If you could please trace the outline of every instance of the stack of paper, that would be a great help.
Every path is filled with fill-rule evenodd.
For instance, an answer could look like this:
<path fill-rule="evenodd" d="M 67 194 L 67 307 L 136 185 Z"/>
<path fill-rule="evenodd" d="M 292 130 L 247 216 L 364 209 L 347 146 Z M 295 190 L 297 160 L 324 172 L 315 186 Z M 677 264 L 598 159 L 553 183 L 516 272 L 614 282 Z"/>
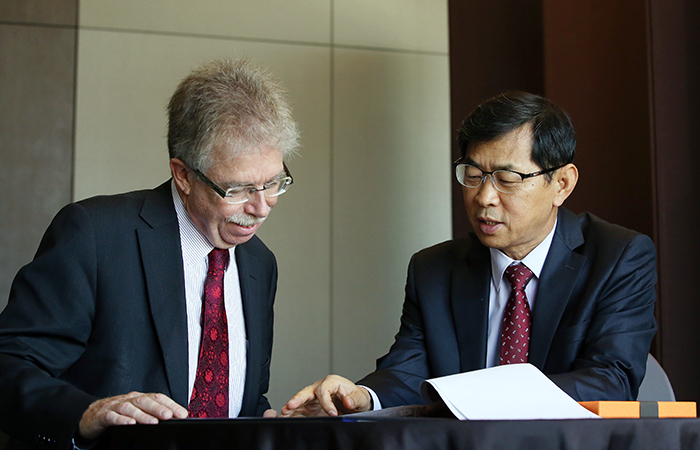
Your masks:
<path fill-rule="evenodd" d="M 421 394 L 428 403 L 441 399 L 459 420 L 521 420 L 601 418 L 580 405 L 557 386 L 538 369 L 529 363 L 504 365 L 432 379 L 424 381 L 421 386 Z"/>

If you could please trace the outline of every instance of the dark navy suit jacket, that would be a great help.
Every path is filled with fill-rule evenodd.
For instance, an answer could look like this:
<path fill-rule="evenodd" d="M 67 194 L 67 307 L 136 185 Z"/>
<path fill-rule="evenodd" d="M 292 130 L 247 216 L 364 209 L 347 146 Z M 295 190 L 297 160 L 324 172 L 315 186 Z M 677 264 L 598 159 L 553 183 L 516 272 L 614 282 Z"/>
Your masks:
<path fill-rule="evenodd" d="M 95 399 L 136 391 L 165 393 L 182 406 L 187 406 L 188 359 L 186 313 L 183 266 L 178 224 L 170 189 L 170 181 L 153 190 L 93 198 L 66 206 L 55 218 L 44 237 L 33 262 L 21 269 L 13 283 L 8 305 L 0 316 L 0 429 L 28 443 L 47 447 L 72 448 L 71 440 L 83 413 Z M 277 266 L 274 256 L 256 236 L 248 242 L 237 246 L 236 251 L 247 337 L 247 370 L 241 416 L 258 416 L 270 406 L 264 395 L 267 391 L 272 343 L 273 305 L 277 280 Z"/>
<path fill-rule="evenodd" d="M 649 238 L 636 232 L 608 223 L 588 213 L 578 216 L 560 207 L 556 231 L 539 280 L 533 313 L 529 361 L 577 401 L 596 400 L 634 400 L 645 372 L 645 364 L 656 326 L 654 311 L 656 274 L 654 245 Z M 422 380 L 484 368 L 486 364 L 487 330 L 491 270 L 489 250 L 472 235 L 469 239 L 446 242 L 423 250 L 414 255 L 410 262 L 400 329 L 388 354 L 377 361 L 377 370 L 357 383 L 374 389 L 384 407 L 422 403 L 419 386 Z"/>

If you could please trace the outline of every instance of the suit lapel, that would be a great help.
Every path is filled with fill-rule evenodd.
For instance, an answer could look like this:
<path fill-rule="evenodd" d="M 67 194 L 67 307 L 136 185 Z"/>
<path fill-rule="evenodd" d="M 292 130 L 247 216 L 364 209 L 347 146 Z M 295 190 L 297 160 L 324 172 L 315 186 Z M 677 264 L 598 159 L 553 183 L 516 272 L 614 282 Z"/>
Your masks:
<path fill-rule="evenodd" d="M 235 252 L 238 268 L 246 330 L 247 344 L 247 353 L 246 376 L 243 400 L 242 399 L 241 415 L 252 415 L 256 413 L 259 395 L 260 367 L 264 364 L 260 359 L 264 352 L 261 346 L 263 338 L 261 333 L 265 326 L 262 322 L 261 309 L 262 304 L 260 282 L 255 275 L 261 273 L 258 258 L 250 253 L 244 244 L 237 246 Z"/>
<path fill-rule="evenodd" d="M 165 370 L 169 385 L 170 395 L 177 403 L 186 407 L 188 403 L 187 394 L 188 367 L 187 362 L 187 332 L 183 266 L 178 223 L 170 193 L 170 183 L 168 182 L 148 194 L 141 212 L 142 219 L 151 226 L 137 230 L 151 313 L 163 355 Z"/>
<path fill-rule="evenodd" d="M 459 258 L 452 270 L 452 290 L 451 295 L 454 321 L 459 345 L 460 364 L 459 371 L 462 372 L 485 368 L 486 361 L 488 312 L 489 304 L 490 258 L 489 251 L 474 239 L 464 258 Z"/>
<path fill-rule="evenodd" d="M 557 227 L 542 272 L 538 285 L 532 323 L 529 361 L 538 368 L 543 369 L 554 336 L 566 307 L 571 299 L 571 294 L 582 268 L 586 261 L 586 257 L 572 251 L 583 244 L 584 240 L 577 217 L 568 210 L 561 208 L 559 214 Z"/>

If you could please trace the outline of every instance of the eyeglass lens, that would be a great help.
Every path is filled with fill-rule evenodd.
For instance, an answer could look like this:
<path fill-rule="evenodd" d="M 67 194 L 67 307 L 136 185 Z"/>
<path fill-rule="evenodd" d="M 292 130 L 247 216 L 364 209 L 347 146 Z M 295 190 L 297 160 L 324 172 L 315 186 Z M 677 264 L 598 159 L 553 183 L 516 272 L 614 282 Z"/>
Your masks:
<path fill-rule="evenodd" d="M 243 186 L 229 189 L 226 193 L 226 200 L 231 203 L 242 203 L 248 201 L 253 196 L 255 192 L 262 191 L 266 197 L 273 197 L 278 196 L 286 192 L 290 184 L 291 178 L 287 177 L 280 180 L 269 183 L 262 188 L 258 189 L 253 186 Z"/>
<path fill-rule="evenodd" d="M 490 177 L 494 183 L 495 187 L 500 191 L 506 193 L 516 192 L 522 185 L 522 177 L 516 173 L 506 170 L 496 170 Z M 481 185 L 487 175 L 481 170 L 474 166 L 465 164 L 461 164 L 456 167 L 456 175 L 459 183 L 467 187 L 475 188 Z"/>

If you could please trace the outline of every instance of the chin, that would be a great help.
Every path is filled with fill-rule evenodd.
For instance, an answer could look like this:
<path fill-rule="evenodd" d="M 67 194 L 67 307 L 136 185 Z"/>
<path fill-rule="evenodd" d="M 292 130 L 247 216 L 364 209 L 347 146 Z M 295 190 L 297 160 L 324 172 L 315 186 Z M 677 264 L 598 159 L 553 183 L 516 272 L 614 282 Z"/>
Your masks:
<path fill-rule="evenodd" d="M 241 244 L 243 244 L 249 241 L 255 235 L 253 234 L 245 236 L 238 236 L 230 240 L 225 241 L 226 243 L 229 247 Z"/>
<path fill-rule="evenodd" d="M 491 235 L 487 235 L 480 233 L 477 232 L 476 234 L 481 243 L 485 246 L 490 248 L 499 249 L 503 246 L 498 242 L 498 238 L 495 237 Z"/>

